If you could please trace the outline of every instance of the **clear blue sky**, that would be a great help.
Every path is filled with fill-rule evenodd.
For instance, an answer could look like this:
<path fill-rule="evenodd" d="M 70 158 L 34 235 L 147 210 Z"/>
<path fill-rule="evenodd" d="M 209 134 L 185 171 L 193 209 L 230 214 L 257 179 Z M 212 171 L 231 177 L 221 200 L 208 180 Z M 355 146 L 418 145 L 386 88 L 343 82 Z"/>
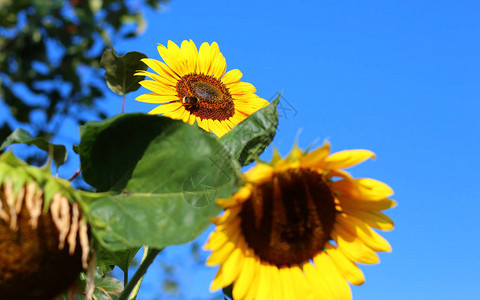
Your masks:
<path fill-rule="evenodd" d="M 191 39 L 197 43 L 217 41 L 227 61 L 228 70 L 239 68 L 244 74 L 243 80 L 256 85 L 259 96 L 268 99 L 281 89 L 285 98 L 283 115 L 273 145 L 286 155 L 298 135 L 300 147 L 306 148 L 315 141 L 330 140 L 334 151 L 357 148 L 373 149 L 378 158 L 351 170 L 354 176 L 376 178 L 392 186 L 398 206 L 386 213 L 396 222 L 394 231 L 382 234 L 393 245 L 393 253 L 380 254 L 381 264 L 374 266 L 362 266 L 367 281 L 363 286 L 351 288 L 355 299 L 473 299 L 478 293 L 476 287 L 480 262 L 479 224 L 480 194 L 477 171 L 480 167 L 479 117 L 480 83 L 480 3 L 472 1 L 342 1 L 172 1 L 161 13 L 147 11 L 148 28 L 140 38 L 114 45 L 118 52 L 140 51 L 152 58 L 160 59 L 155 44 Z M 180 280 L 183 299 L 209 299 L 208 285 L 215 273 L 215 269 L 204 267 L 188 259 L 176 269 L 176 278 Z M 165 252 L 147 275 L 139 299 L 166 299 L 160 296 L 160 262 L 170 260 L 180 265 L 184 254 L 189 256 L 189 246 L 179 246 Z M 153 106 L 132 101 L 136 95 L 147 92 L 144 88 L 128 96 L 126 112 L 148 112 Z M 112 115 L 120 112 L 121 100 L 112 94 L 107 104 Z M 267 160 L 271 155 L 271 147 L 262 157 Z M 198 242 L 205 241 L 206 233 Z"/>

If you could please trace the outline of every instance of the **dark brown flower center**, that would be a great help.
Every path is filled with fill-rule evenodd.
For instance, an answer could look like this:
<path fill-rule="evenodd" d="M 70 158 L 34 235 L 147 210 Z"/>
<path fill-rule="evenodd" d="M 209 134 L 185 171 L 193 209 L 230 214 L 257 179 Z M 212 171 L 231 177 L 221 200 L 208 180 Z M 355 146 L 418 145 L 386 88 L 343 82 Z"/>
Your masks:
<path fill-rule="evenodd" d="M 333 196 L 322 175 L 306 169 L 294 169 L 274 174 L 271 181 L 256 186 L 250 198 L 243 204 L 241 214 L 241 229 L 247 243 L 262 260 L 277 266 L 284 266 L 300 264 L 311 259 L 324 248 L 330 237 L 334 222 L 336 213 Z"/>
<path fill-rule="evenodd" d="M 182 101 L 184 108 L 192 114 L 201 118 L 202 119 L 209 119 L 222 121 L 233 116 L 235 111 L 233 99 L 227 88 L 225 86 L 221 81 L 209 75 L 199 74 L 187 74 L 182 77 L 176 85 L 177 95 L 180 99 L 185 99 Z"/>

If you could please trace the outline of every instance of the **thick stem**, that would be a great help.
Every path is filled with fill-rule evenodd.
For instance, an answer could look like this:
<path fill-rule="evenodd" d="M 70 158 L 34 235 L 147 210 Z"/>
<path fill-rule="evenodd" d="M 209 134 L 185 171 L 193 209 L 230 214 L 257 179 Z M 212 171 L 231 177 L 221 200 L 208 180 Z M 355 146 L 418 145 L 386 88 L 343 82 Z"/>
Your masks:
<path fill-rule="evenodd" d="M 148 268 L 152 263 L 157 255 L 161 252 L 162 249 L 150 249 L 147 247 L 145 247 L 145 252 L 141 263 L 137 270 L 130 281 L 128 283 L 124 290 L 118 299 L 119 300 L 135 299 L 141 284 L 142 279 Z M 135 287 L 136 292 L 132 294 L 133 298 L 129 297 Z"/>

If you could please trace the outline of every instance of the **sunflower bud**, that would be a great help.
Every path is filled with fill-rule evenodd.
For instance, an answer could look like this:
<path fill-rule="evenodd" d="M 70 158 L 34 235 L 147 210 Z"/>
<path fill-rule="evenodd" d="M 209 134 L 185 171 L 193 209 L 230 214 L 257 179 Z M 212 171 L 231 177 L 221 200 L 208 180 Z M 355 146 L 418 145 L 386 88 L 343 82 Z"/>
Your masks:
<path fill-rule="evenodd" d="M 0 157 L 0 294 L 3 299 L 51 299 L 69 287 L 75 280 L 82 269 L 86 268 L 90 249 L 87 223 L 82 215 L 82 211 L 78 203 L 79 193 L 72 188 L 69 182 L 62 179 L 53 178 L 48 171 L 28 166 L 14 157 L 11 153 L 7 152 Z"/>

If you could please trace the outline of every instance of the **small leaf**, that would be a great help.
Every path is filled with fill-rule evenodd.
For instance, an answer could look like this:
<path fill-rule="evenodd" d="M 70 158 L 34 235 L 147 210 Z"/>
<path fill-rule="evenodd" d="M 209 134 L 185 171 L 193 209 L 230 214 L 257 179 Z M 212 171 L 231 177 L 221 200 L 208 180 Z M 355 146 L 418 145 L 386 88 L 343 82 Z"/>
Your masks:
<path fill-rule="evenodd" d="M 111 49 L 107 49 L 103 52 L 100 63 L 102 67 L 106 70 L 105 76 L 108 87 L 115 93 L 120 95 L 124 95 L 130 92 L 136 91 L 140 87 L 139 82 L 144 79 L 144 76 L 133 76 L 139 70 L 147 70 L 147 66 L 140 60 L 147 57 L 145 54 L 135 51 L 129 52 L 122 56 L 118 56 L 113 47 Z"/>
<path fill-rule="evenodd" d="M 95 287 L 92 299 L 99 300 L 113 300 L 118 299 L 119 296 L 124 289 L 123 283 L 117 279 L 109 275 L 103 275 L 100 267 L 97 267 L 95 271 L 95 278 L 94 283 Z M 86 275 L 83 271 L 79 277 L 76 283 L 76 289 L 79 291 L 86 291 Z M 85 300 L 86 298 L 84 293 L 77 292 L 75 295 L 75 299 L 80 300 Z M 63 299 L 67 299 L 65 294 Z"/>
<path fill-rule="evenodd" d="M 17 129 L 10 134 L 0 146 L 0 150 L 2 150 L 6 147 L 15 144 L 21 144 L 34 145 L 40 149 L 46 151 L 53 159 L 57 167 L 57 168 L 65 163 L 67 157 L 67 153 L 66 148 L 64 145 L 53 144 L 49 142 L 44 138 L 34 138 L 26 131 L 22 129 Z"/>
<path fill-rule="evenodd" d="M 223 136 L 220 140 L 235 159 L 236 158 L 242 167 L 249 164 L 256 160 L 260 154 L 264 152 L 266 148 L 271 142 L 275 135 L 278 122 L 278 114 L 277 107 L 280 97 L 279 96 L 267 106 L 259 110 L 237 125 L 233 129 Z"/>
<path fill-rule="evenodd" d="M 99 300 L 108 300 L 117 299 L 121 292 L 123 291 L 124 287 L 122 282 L 115 278 L 107 275 L 106 277 L 95 278 L 95 284 L 94 297 Z"/>
<path fill-rule="evenodd" d="M 4 123 L 2 127 L 0 129 L 0 142 L 3 142 L 12 132 L 12 130 L 8 124 L 9 123 Z M 3 150 L 0 149 L 0 153 L 2 153 Z"/>
<path fill-rule="evenodd" d="M 127 271 L 133 259 L 140 248 L 141 247 L 136 247 L 136 248 L 119 251 L 109 251 L 100 245 L 97 254 L 97 266 L 110 265 L 116 265 L 125 272 Z"/>
<path fill-rule="evenodd" d="M 101 191 L 114 190 L 121 194 L 100 198 L 90 204 L 92 231 L 101 243 L 109 250 L 123 250 L 145 245 L 157 248 L 162 248 L 169 245 L 185 243 L 193 239 L 206 229 L 210 223 L 210 219 L 219 213 L 220 209 L 215 203 L 216 198 L 230 197 L 236 186 L 240 173 L 238 163 L 229 154 L 215 136 L 200 129 L 177 120 L 144 114 L 125 114 L 100 122 L 86 123 L 79 149 L 85 181 Z"/>

